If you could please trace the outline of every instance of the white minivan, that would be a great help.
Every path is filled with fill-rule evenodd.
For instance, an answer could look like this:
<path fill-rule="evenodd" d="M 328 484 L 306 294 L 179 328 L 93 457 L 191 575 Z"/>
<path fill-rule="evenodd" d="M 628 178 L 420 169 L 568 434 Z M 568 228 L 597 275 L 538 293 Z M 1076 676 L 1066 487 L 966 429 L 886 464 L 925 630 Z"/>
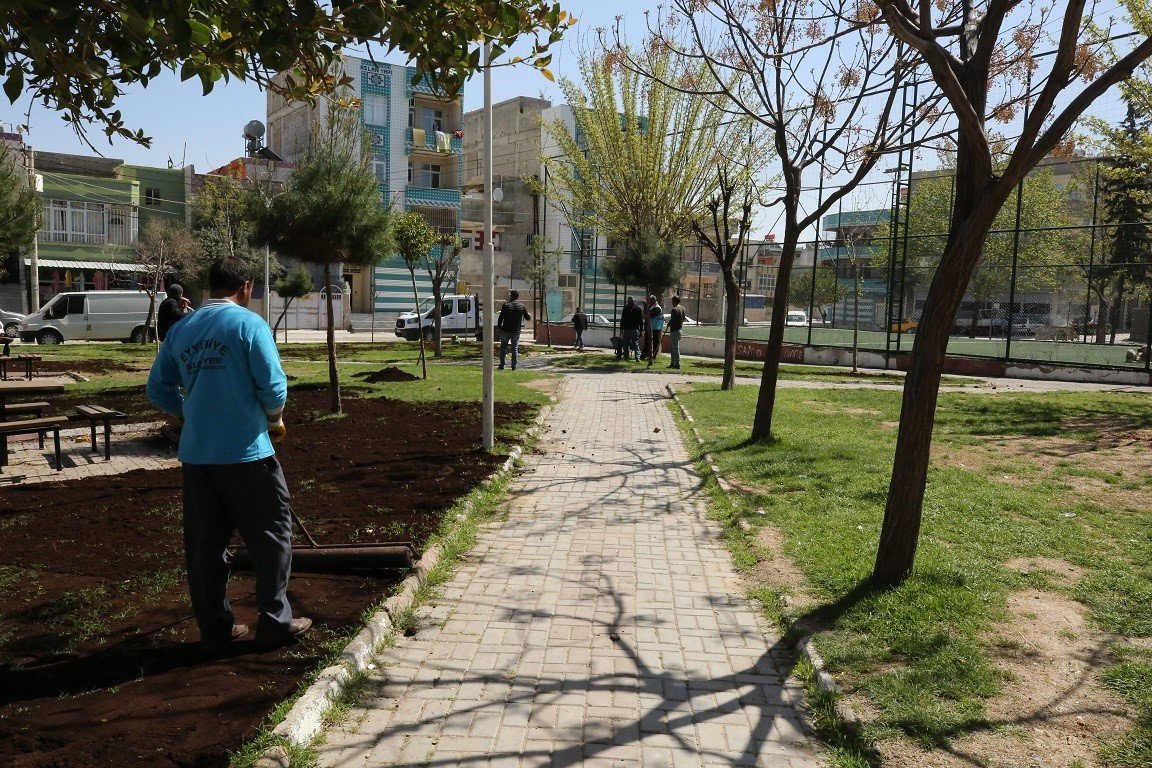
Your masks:
<path fill-rule="evenodd" d="M 482 337 L 481 325 L 484 313 L 478 309 L 476 296 L 451 294 L 442 297 L 441 318 L 442 338 L 453 335 Z M 397 319 L 395 331 L 396 336 L 412 341 L 418 340 L 422 331 L 426 341 L 431 340 L 434 326 L 434 298 L 428 297 L 419 304 L 418 311 L 401 312 Z"/>
<path fill-rule="evenodd" d="M 145 337 L 151 300 L 145 291 L 108 290 L 103 291 L 69 292 L 56 295 L 38 311 L 25 317 L 19 325 L 19 335 L 23 341 L 35 341 L 40 344 L 58 344 L 65 341 L 84 340 L 113 340 L 141 342 Z"/>

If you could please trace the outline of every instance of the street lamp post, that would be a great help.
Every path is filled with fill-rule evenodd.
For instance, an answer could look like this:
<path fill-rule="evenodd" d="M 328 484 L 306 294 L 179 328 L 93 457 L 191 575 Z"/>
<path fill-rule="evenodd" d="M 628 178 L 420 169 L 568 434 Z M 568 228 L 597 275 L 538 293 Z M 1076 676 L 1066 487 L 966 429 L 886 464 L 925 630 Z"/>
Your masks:
<path fill-rule="evenodd" d="M 494 360 L 492 335 L 495 329 L 494 318 L 494 265 L 493 228 L 493 145 L 492 80 L 491 66 L 492 48 L 490 41 L 484 43 L 484 104 L 483 113 L 484 135 L 484 232 L 485 244 L 483 265 L 485 328 L 482 334 L 482 384 L 483 392 L 482 415 L 482 437 L 484 449 L 491 452 L 494 448 Z"/>

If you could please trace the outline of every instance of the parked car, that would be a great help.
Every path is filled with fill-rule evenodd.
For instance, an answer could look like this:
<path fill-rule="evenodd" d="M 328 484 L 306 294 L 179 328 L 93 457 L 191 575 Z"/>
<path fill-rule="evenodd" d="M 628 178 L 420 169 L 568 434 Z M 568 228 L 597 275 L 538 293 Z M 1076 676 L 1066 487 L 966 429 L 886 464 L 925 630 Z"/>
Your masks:
<path fill-rule="evenodd" d="M 477 310 L 472 295 L 459 295 L 451 294 L 442 296 L 441 319 L 441 328 L 442 338 L 448 336 L 467 336 L 476 335 L 478 339 L 483 337 L 481 326 L 483 320 L 483 312 Z M 431 341 L 434 331 L 434 317 L 435 301 L 432 296 L 420 302 L 417 311 L 401 312 L 396 321 L 395 335 L 410 341 L 418 340 L 422 331 L 426 341 Z"/>
<path fill-rule="evenodd" d="M 25 315 L 15 312 L 0 309 L 0 323 L 2 326 L 4 335 L 11 337 L 18 337 L 19 333 L 19 323 L 24 319 Z"/>
<path fill-rule="evenodd" d="M 106 290 L 62 293 L 55 296 L 38 311 L 23 318 L 18 327 L 20 338 L 25 341 L 35 341 L 40 344 L 59 344 L 65 341 L 80 340 L 117 340 L 138 343 L 144 340 L 149 329 L 148 316 L 151 301 L 146 291 Z"/>
<path fill-rule="evenodd" d="M 796 327 L 806 327 L 809 323 L 807 312 L 800 310 L 793 310 L 786 313 L 785 326 Z"/>
<path fill-rule="evenodd" d="M 590 327 L 595 326 L 610 326 L 614 323 L 608 317 L 602 314 L 588 314 L 586 313 Z M 566 324 L 571 324 L 575 313 L 568 313 L 558 322 Z"/>

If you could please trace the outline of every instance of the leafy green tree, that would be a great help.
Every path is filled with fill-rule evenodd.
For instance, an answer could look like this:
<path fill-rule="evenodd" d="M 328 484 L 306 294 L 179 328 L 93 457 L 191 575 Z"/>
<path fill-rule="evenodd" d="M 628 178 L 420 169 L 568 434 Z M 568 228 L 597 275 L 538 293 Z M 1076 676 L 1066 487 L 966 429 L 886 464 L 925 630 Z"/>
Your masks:
<path fill-rule="evenodd" d="M 417 314 L 418 339 L 420 346 L 420 356 L 423 379 L 427 378 L 425 343 L 425 334 L 419 312 L 419 297 L 415 279 L 415 270 L 425 260 L 436 242 L 436 233 L 421 214 L 412 210 L 396 216 L 393 232 L 393 237 L 396 248 L 410 271 L 414 303 L 414 310 Z"/>
<path fill-rule="evenodd" d="M 1016 294 L 1040 291 L 1055 285 L 1062 279 L 1057 270 L 1044 267 L 1073 263 L 1074 254 L 1068 252 L 1069 240 L 1059 228 L 1073 224 L 1075 219 L 1067 191 L 1056 185 L 1050 168 L 1042 167 L 1029 174 L 1024 182 L 1020 219 L 1022 228 L 1032 231 L 1021 233 L 1018 244 L 1013 235 L 1016 225 L 1016 190 L 1012 191 L 1005 205 L 998 211 L 992 226 L 992 236 L 986 239 L 978 264 L 970 280 L 967 294 L 982 306 L 1008 297 L 1014 250 L 1018 267 L 1016 274 Z M 916 291 L 927 287 L 940 262 L 947 239 L 952 207 L 954 169 L 946 168 L 912 180 L 908 202 L 907 244 L 904 240 L 904 226 L 900 225 L 895 240 L 882 231 L 874 241 L 879 245 L 871 262 L 872 269 L 886 276 L 893 273 L 897 289 L 903 287 L 902 303 L 906 307 L 914 306 Z M 974 337 L 978 329 L 979 309 L 967 317 L 969 336 Z M 893 249 L 895 253 L 895 269 L 890 271 Z"/>
<path fill-rule="evenodd" d="M 444 284 L 449 281 L 454 280 L 459 271 L 460 259 L 463 243 L 459 235 L 454 232 L 439 236 L 434 247 L 429 250 L 424 260 L 425 269 L 431 282 L 435 304 L 433 333 L 434 347 L 434 357 L 438 358 L 442 357 L 442 300 Z"/>
<path fill-rule="evenodd" d="M 332 266 L 343 263 L 366 266 L 374 264 L 391 250 L 389 210 L 383 205 L 368 155 L 363 150 L 359 111 L 333 100 L 324 120 L 315 129 L 305 153 L 282 192 L 271 200 L 258 220 L 255 241 L 268 245 L 283 255 L 300 261 L 322 265 L 326 293 L 327 333 L 331 411 L 339 414 L 342 410 L 334 335 L 333 289 L 339 284 L 339 276 L 333 281 Z"/>
<path fill-rule="evenodd" d="M 79 132 L 92 123 L 107 133 L 148 144 L 143 132 L 129 130 L 116 103 L 130 85 L 146 86 L 165 69 L 178 71 L 182 80 L 199 79 L 206 94 L 222 79 L 251 80 L 291 101 L 305 100 L 348 83 L 332 75 L 332 66 L 344 46 L 366 45 L 407 53 L 419 73 L 452 97 L 480 64 L 476 40 L 490 40 L 495 60 L 521 35 L 534 34 L 530 52 L 507 63 L 527 62 L 549 74 L 550 48 L 575 21 L 550 0 L 407 0 L 403 2 L 328 2 L 324 0 L 263 0 L 258 3 L 211 0 L 107 0 L 85 3 L 60 3 L 53 0 L 26 0 L 5 4 L 0 20 L 5 32 L 0 45 L 0 76 L 5 94 L 13 104 L 27 92 L 73 124 Z M 290 70 L 291 78 L 274 79 L 274 73 Z"/>
<path fill-rule="evenodd" d="M 1152 207 L 1152 120 L 1140 110 L 1139 102 L 1128 96 L 1128 112 L 1120 127 L 1105 129 L 1104 134 L 1106 155 L 1112 159 L 1102 168 L 1101 179 L 1104 217 L 1109 226 L 1106 232 L 1104 263 L 1096 266 L 1091 275 L 1093 286 L 1100 303 L 1097 326 L 1097 343 L 1104 343 L 1110 325 L 1113 344 L 1120 319 L 1119 311 L 1122 297 L 1136 287 L 1147 285 L 1152 274 Z"/>
<path fill-rule="evenodd" d="M 277 295 L 284 301 L 284 307 L 277 319 L 273 329 L 274 336 L 290 307 L 293 300 L 306 296 L 314 290 L 312 275 L 303 265 L 298 265 L 295 269 L 289 272 L 274 284 Z M 287 324 L 285 324 L 285 342 L 287 342 Z"/>
<path fill-rule="evenodd" d="M 19 161 L 5 146 L 0 145 L 0 255 L 5 255 L 14 251 L 21 252 L 32 245 L 42 214 L 42 205 L 36 192 L 28 184 Z M 0 269 L 0 277 L 4 271 Z"/>
<path fill-rule="evenodd" d="M 258 275 L 263 275 L 263 250 L 255 246 L 259 218 L 267 211 L 259 189 L 243 185 L 240 181 L 230 177 L 219 176 L 208 178 L 193 200 L 192 209 L 192 231 L 200 247 L 200 259 L 184 264 L 184 279 L 205 288 L 210 265 L 219 259 L 231 257 L 241 259 Z M 278 265 L 273 264 L 273 271 L 278 271 Z"/>
<path fill-rule="evenodd" d="M 580 58 L 581 83 L 563 78 L 559 81 L 576 123 L 574 133 L 561 121 L 552 121 L 543 126 L 560 148 L 560 157 L 544 159 L 553 188 L 548 192 L 565 210 L 573 226 L 599 229 L 614 239 L 635 238 L 644 229 L 652 229 L 658 239 L 670 240 L 688 235 L 692 222 L 705 215 L 705 204 L 719 184 L 714 170 L 719 148 L 745 142 L 746 125 L 734 121 L 709 99 L 694 98 L 665 83 L 680 84 L 701 78 L 701 64 L 683 62 L 669 52 L 653 52 L 654 78 L 644 78 L 626 65 L 627 53 L 609 52 Z"/>
<path fill-rule="evenodd" d="M 615 253 L 606 258 L 603 264 L 604 275 L 611 281 L 620 285 L 644 286 L 647 295 L 661 296 L 669 289 L 680 282 L 682 266 L 680 241 L 662 237 L 654 226 L 646 226 L 624 238 L 617 244 Z M 651 324 L 645 316 L 645 335 L 644 350 L 651 365 Z"/>
<path fill-rule="evenodd" d="M 806 268 L 792 272 L 788 294 L 794 306 L 808 306 L 809 300 L 816 309 L 826 306 L 834 306 L 847 295 L 845 288 L 838 278 L 835 269 L 826 263 L 819 263 L 815 268 Z"/>

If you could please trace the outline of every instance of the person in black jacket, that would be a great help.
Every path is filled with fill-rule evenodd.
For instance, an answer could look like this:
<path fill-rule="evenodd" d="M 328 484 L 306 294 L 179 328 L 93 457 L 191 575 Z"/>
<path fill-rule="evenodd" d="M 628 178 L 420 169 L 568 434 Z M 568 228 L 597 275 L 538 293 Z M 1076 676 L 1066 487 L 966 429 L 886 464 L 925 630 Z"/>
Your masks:
<path fill-rule="evenodd" d="M 639 337 L 641 329 L 644 325 L 645 321 L 643 312 L 640 306 L 636 304 L 632 296 L 626 298 L 626 303 L 620 314 L 620 329 L 623 340 L 624 358 L 629 360 L 629 353 L 634 352 L 636 361 L 640 360 Z"/>
<path fill-rule="evenodd" d="M 516 371 L 518 360 L 518 345 L 523 321 L 531 321 L 530 316 L 525 307 L 518 301 L 519 295 L 518 290 L 511 290 L 509 296 L 509 301 L 504 303 L 498 315 L 497 324 L 500 340 L 500 358 L 499 369 L 503 370 L 505 366 L 506 354 L 510 343 L 512 348 L 511 361 L 511 369 Z"/>
<path fill-rule="evenodd" d="M 682 328 L 686 317 L 684 309 L 680 306 L 681 300 L 678 295 L 672 297 L 672 305 L 668 325 L 668 330 L 671 341 L 670 348 L 671 360 L 670 369 L 680 369 L 680 352 L 679 347 L 682 336 Z"/>
<path fill-rule="evenodd" d="M 584 343 L 582 338 L 583 332 L 587 329 L 589 324 L 587 316 L 581 308 L 577 308 L 572 318 L 573 326 L 576 334 L 575 349 L 584 349 Z"/>
<path fill-rule="evenodd" d="M 160 304 L 157 314 L 157 335 L 160 341 L 164 340 L 169 330 L 174 325 L 193 310 L 189 301 L 183 294 L 183 288 L 178 284 L 172 284 L 167 290 L 167 298 Z"/>

